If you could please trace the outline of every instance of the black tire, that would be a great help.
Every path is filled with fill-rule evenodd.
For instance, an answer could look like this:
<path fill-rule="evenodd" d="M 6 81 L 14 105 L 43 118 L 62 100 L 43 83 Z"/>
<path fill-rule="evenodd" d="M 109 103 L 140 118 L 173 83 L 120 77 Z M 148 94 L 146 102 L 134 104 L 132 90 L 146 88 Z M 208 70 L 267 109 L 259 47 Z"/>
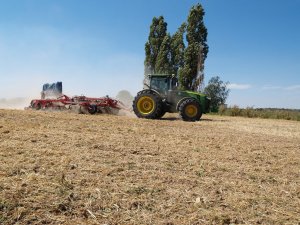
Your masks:
<path fill-rule="evenodd" d="M 163 117 L 166 113 L 167 112 L 166 107 L 163 101 L 162 103 L 162 108 L 161 112 L 158 116 L 157 118 L 159 119 Z"/>
<path fill-rule="evenodd" d="M 182 102 L 179 106 L 179 113 L 182 120 L 187 121 L 199 121 L 202 115 L 201 107 L 199 103 L 196 99 L 192 98 L 187 98 L 187 99 L 182 101 Z"/>
<path fill-rule="evenodd" d="M 92 105 L 88 106 L 88 111 L 90 114 L 94 114 L 97 113 L 98 109 L 97 111 L 97 106 L 95 105 Z"/>
<path fill-rule="evenodd" d="M 42 107 L 40 103 L 38 103 L 34 105 L 34 109 L 37 110 L 41 110 Z"/>
<path fill-rule="evenodd" d="M 157 118 L 162 118 L 166 113 L 165 109 L 164 111 L 163 109 L 160 114 L 159 114 Z"/>
<path fill-rule="evenodd" d="M 163 105 L 162 100 L 160 96 L 154 92 L 150 90 L 144 90 L 140 92 L 139 92 L 135 98 L 133 102 L 133 110 L 137 117 L 141 118 L 152 119 L 156 119 L 160 118 L 163 114 Z"/>

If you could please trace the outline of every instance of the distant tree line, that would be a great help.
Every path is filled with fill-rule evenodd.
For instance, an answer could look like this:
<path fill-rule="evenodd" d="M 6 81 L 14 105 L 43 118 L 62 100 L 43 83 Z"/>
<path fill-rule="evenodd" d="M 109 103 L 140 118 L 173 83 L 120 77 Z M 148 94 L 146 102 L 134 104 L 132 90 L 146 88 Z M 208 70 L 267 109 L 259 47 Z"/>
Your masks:
<path fill-rule="evenodd" d="M 148 39 L 145 45 L 145 75 L 150 74 L 175 74 L 178 78 L 179 84 L 182 89 L 198 91 L 200 86 L 203 82 L 204 77 L 203 73 L 204 67 L 204 62 L 207 56 L 209 48 L 207 44 L 207 30 L 204 23 L 204 18 L 205 12 L 200 3 L 191 8 L 186 22 L 183 23 L 173 35 L 167 32 L 167 24 L 165 21 L 163 16 L 153 18 Z"/>
<path fill-rule="evenodd" d="M 251 107 L 241 108 L 239 106 L 235 105 L 231 107 L 220 106 L 218 112 L 218 114 L 228 116 L 236 116 L 252 118 L 256 118 L 275 119 L 280 119 L 291 120 L 300 121 L 300 110 L 294 109 L 287 109 L 267 108 L 255 108 Z"/>

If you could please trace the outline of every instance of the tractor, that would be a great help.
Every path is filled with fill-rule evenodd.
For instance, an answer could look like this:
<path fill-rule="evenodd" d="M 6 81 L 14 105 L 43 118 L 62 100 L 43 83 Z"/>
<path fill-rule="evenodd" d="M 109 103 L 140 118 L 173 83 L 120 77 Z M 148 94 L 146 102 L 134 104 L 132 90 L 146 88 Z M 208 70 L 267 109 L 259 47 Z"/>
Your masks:
<path fill-rule="evenodd" d="M 173 75 L 163 75 L 155 74 L 153 75 L 148 75 L 149 80 L 149 84 L 144 84 L 148 87 L 138 93 L 133 102 L 133 110 L 137 117 L 141 118 L 152 119 L 158 119 L 164 116 L 165 113 L 168 112 L 172 113 L 179 112 L 180 117 L 185 121 L 199 121 L 203 113 L 207 113 L 209 111 L 210 99 L 205 95 L 198 92 L 186 91 L 178 89 L 178 82 L 177 78 Z"/>

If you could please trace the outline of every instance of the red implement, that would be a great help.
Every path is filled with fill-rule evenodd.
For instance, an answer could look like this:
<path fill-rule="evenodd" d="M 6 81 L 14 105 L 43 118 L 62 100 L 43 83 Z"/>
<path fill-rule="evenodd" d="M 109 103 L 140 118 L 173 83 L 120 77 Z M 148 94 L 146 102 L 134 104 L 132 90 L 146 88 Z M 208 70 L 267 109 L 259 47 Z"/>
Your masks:
<path fill-rule="evenodd" d="M 43 110 L 69 110 L 74 109 L 81 113 L 88 112 L 91 114 L 100 113 L 111 113 L 116 114 L 121 109 L 129 111 L 129 109 L 121 102 L 115 99 L 113 99 L 107 96 L 100 98 L 94 98 L 83 96 L 75 96 L 71 98 L 65 95 L 63 95 L 55 99 L 36 99 L 32 100 L 28 109 Z"/>

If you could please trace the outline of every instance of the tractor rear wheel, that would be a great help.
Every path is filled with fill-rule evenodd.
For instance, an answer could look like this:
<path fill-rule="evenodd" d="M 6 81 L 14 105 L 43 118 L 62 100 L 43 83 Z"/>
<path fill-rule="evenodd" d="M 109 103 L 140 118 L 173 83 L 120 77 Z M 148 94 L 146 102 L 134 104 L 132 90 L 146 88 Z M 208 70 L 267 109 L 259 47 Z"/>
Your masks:
<path fill-rule="evenodd" d="M 182 102 L 179 106 L 179 113 L 181 118 L 185 121 L 199 121 L 202 115 L 202 113 L 201 108 L 199 103 L 196 99 L 192 98 L 187 98 L 186 100 L 182 101 Z"/>
<path fill-rule="evenodd" d="M 160 118 L 163 114 L 162 112 L 163 108 L 163 105 L 162 100 L 160 96 L 154 92 L 149 90 L 144 90 L 140 92 L 139 92 L 137 96 L 135 98 L 133 102 L 133 110 L 137 116 L 137 117 L 141 118 L 152 119 L 156 119 Z"/>

